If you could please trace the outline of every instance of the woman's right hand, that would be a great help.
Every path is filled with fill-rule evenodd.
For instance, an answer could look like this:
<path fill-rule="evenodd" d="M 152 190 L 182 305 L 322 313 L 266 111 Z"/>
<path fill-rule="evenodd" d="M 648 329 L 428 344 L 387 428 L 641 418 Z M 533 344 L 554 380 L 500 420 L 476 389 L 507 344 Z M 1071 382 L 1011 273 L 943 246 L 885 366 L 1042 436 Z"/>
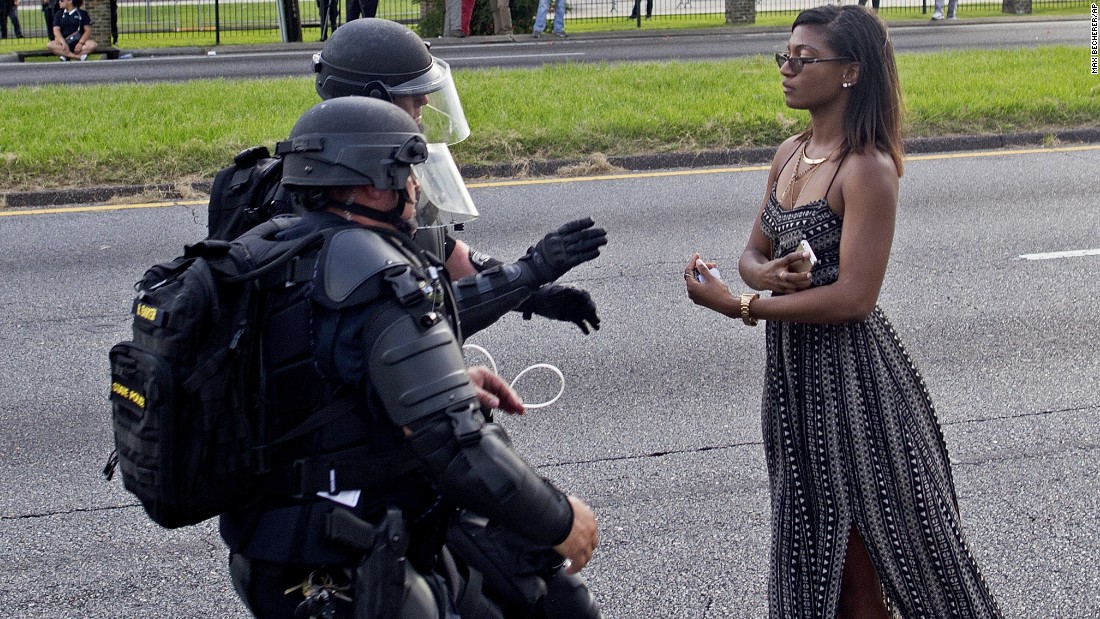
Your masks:
<path fill-rule="evenodd" d="M 726 283 L 719 279 L 711 269 L 715 268 L 718 264 L 702 262 L 699 253 L 694 253 L 684 272 L 684 278 L 687 295 L 693 303 L 720 313 L 727 313 L 730 309 L 733 298 Z"/>

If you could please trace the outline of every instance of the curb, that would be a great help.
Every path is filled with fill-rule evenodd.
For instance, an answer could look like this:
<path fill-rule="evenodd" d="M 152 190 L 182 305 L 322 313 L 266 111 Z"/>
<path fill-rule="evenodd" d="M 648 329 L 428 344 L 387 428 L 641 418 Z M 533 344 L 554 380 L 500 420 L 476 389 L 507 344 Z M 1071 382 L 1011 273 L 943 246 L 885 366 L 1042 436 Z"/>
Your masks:
<path fill-rule="evenodd" d="M 1061 143 L 1100 143 L 1100 128 L 1083 128 L 1046 132 L 1027 132 L 1008 134 L 913 138 L 905 140 L 906 154 L 918 154 L 1002 149 L 1012 147 L 1049 145 L 1052 140 Z M 162 200 L 176 200 L 185 199 L 178 184 L 145 184 L 0 193 L 0 209 L 47 207 L 109 203 L 114 200 L 150 195 Z M 606 157 L 609 164 L 622 170 L 639 171 L 660 169 L 762 164 L 770 163 L 775 151 L 774 147 L 752 148 L 618 156 Z M 560 175 L 561 168 L 586 163 L 587 159 L 559 159 L 553 160 L 524 161 L 481 166 L 475 165 L 459 166 L 463 177 L 468 180 L 475 179 L 524 177 L 543 177 Z M 208 195 L 213 179 L 192 182 L 189 187 L 192 192 Z"/>

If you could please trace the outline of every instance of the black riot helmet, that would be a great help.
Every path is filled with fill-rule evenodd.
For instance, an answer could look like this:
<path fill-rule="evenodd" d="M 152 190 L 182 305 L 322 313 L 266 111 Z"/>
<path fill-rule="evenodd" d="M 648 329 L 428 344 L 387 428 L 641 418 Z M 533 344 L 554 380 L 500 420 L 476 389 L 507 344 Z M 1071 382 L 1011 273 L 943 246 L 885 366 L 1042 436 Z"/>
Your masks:
<path fill-rule="evenodd" d="M 302 115 L 294 126 L 288 139 L 277 145 L 276 152 L 284 157 L 282 183 L 289 187 L 345 187 L 368 185 L 381 189 L 404 190 L 412 164 L 426 161 L 428 153 L 426 143 L 416 123 L 398 107 L 379 100 L 362 97 L 345 97 L 316 104 Z"/>
<path fill-rule="evenodd" d="M 428 142 L 454 144 L 466 138 L 470 131 L 447 63 L 431 55 L 424 41 L 407 27 L 392 21 L 374 18 L 362 18 L 347 23 L 334 31 L 327 40 L 323 49 L 313 57 L 313 67 L 316 74 L 316 88 L 319 95 L 325 100 L 348 96 L 365 96 L 393 101 L 401 97 L 427 97 L 419 119 Z"/>
<path fill-rule="evenodd" d="M 283 158 L 282 184 L 298 195 L 303 207 L 314 209 L 334 205 L 326 189 L 368 185 L 384 190 L 395 190 L 398 197 L 393 209 L 383 214 L 355 204 L 339 204 L 340 208 L 402 227 L 400 216 L 407 202 L 417 200 L 407 194 L 407 181 L 412 174 L 424 189 L 426 198 L 447 199 L 430 193 L 437 187 L 450 191 L 462 181 L 448 151 L 432 152 L 432 165 L 427 164 L 429 148 L 417 124 L 405 111 L 393 104 L 374 98 L 352 96 L 320 102 L 305 112 L 293 127 L 287 140 L 277 144 L 275 152 Z"/>

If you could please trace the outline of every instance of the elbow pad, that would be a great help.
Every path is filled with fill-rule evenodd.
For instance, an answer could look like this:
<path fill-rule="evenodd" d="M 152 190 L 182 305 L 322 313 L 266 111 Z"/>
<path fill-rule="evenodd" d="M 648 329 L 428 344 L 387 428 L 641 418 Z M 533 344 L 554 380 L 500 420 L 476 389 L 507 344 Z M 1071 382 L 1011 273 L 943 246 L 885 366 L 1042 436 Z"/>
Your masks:
<path fill-rule="evenodd" d="M 403 313 L 388 325 L 372 346 L 368 364 L 370 379 L 383 402 L 388 416 L 396 425 L 405 426 L 419 419 L 451 408 L 477 404 L 477 392 L 469 380 L 461 350 L 449 325 L 433 312 L 424 313 L 418 322 L 412 315 Z"/>
<path fill-rule="evenodd" d="M 484 424 L 472 406 L 465 410 L 453 410 L 446 414 L 425 419 L 413 425 L 412 448 L 427 466 L 431 476 L 442 493 L 458 504 L 495 522 L 536 544 L 551 547 L 564 541 L 572 528 L 573 514 L 566 496 L 549 482 L 534 472 L 512 449 L 502 429 L 495 424 Z"/>
<path fill-rule="evenodd" d="M 518 306 L 543 284 L 528 264 L 521 261 L 511 264 L 494 266 L 475 275 L 463 278 L 454 283 L 455 298 L 464 335 L 469 336 L 487 327 Z"/>

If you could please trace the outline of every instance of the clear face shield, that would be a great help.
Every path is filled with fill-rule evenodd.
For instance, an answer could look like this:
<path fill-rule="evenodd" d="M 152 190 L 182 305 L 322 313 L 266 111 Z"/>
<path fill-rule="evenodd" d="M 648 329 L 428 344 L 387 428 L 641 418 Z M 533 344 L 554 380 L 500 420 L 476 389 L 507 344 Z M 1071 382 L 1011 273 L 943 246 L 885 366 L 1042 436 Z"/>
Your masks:
<path fill-rule="evenodd" d="M 432 68 L 426 73 L 414 79 L 399 85 L 388 88 L 388 92 L 398 105 L 405 107 L 397 98 L 418 98 L 426 96 L 427 102 L 420 109 L 419 121 L 425 136 L 430 143 L 456 144 L 469 137 L 470 131 L 459 96 L 453 82 L 449 65 L 438 58 L 434 58 Z"/>
<path fill-rule="evenodd" d="M 460 225 L 476 219 L 479 215 L 446 143 L 429 143 L 427 161 L 410 166 L 420 186 L 420 195 L 417 205 L 417 227 L 424 228 Z"/>

